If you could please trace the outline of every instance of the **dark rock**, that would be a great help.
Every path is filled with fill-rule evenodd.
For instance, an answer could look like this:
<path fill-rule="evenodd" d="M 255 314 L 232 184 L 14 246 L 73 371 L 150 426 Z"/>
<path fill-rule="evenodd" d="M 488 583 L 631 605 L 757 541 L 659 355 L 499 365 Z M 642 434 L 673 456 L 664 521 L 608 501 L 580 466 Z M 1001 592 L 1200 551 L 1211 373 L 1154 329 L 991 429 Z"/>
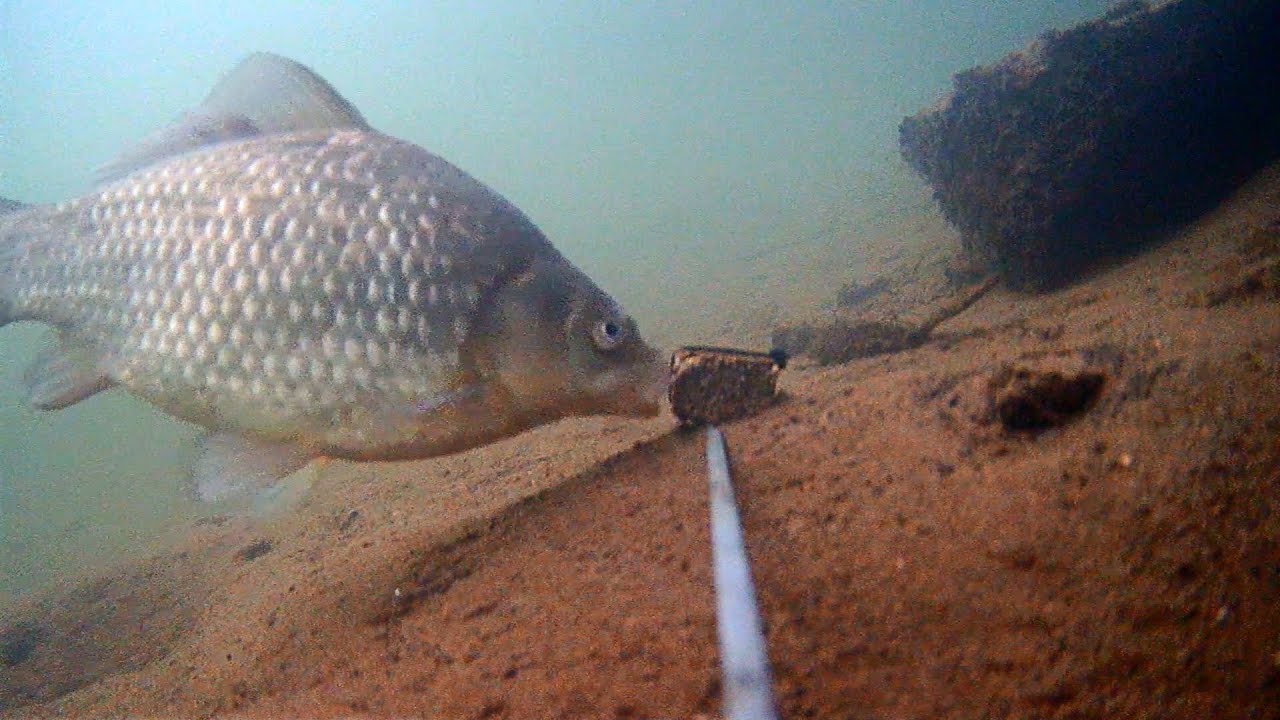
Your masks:
<path fill-rule="evenodd" d="M 1102 18 L 1066 30 L 1046 33 L 1026 48 L 990 65 L 956 74 L 953 93 L 937 106 L 905 119 L 900 126 L 901 153 L 928 182 L 947 219 L 959 229 L 966 253 L 1020 287 L 1040 287 L 1071 281 L 1098 258 L 1127 252 L 1203 212 L 1280 153 L 1280 2 L 1270 0 L 1170 0 L 1124 3 Z"/>

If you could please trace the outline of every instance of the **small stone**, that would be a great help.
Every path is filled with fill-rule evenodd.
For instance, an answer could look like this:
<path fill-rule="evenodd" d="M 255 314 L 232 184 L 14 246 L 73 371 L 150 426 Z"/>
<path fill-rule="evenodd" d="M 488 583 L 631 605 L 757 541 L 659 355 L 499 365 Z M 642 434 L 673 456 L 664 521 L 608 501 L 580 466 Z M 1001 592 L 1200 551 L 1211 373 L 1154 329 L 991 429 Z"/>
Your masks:
<path fill-rule="evenodd" d="M 1225 623 L 1229 615 L 1229 608 L 1224 605 L 1218 609 L 1213 619 L 1213 625 L 1216 627 L 1220 627 Z"/>

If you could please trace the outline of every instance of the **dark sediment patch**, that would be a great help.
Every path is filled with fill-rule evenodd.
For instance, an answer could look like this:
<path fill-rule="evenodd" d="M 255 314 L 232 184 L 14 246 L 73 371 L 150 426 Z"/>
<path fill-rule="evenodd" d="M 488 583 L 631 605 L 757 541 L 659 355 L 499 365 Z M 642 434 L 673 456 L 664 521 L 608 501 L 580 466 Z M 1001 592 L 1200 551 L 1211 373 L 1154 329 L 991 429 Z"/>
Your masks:
<path fill-rule="evenodd" d="M 48 634 L 48 629 L 39 623 L 27 621 L 17 623 L 0 631 L 0 662 L 7 666 L 12 667 L 26 662 L 32 655 L 40 643 Z"/>
<path fill-rule="evenodd" d="M 119 574 L 47 591 L 36 598 L 5 610 L 5 622 L 0 630 L 0 713 L 31 703 L 51 700 L 113 674 L 138 669 L 163 656 L 191 626 L 196 602 L 204 597 L 183 557 L 176 556 L 161 560 L 151 560 L 124 568 Z"/>
<path fill-rule="evenodd" d="M 274 545 L 270 540 L 260 539 L 244 547 L 236 553 L 236 559 L 243 561 L 252 561 L 269 553 L 274 549 Z"/>
<path fill-rule="evenodd" d="M 995 415 L 1007 431 L 1040 431 L 1064 424 L 1091 407 L 1097 399 L 1107 377 L 1102 372 L 1085 371 L 1069 374 L 1054 371 L 1042 372 L 1025 368 L 1008 368 L 991 380 L 992 402 Z"/>

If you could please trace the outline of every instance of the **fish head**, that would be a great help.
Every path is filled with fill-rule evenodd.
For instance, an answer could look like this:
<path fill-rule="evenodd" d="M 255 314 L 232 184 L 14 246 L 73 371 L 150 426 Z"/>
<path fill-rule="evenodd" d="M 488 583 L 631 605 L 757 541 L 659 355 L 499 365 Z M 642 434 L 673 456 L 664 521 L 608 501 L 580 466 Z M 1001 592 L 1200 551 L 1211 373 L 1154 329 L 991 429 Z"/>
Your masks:
<path fill-rule="evenodd" d="M 611 414 L 643 417 L 657 415 L 669 383 L 670 370 L 662 355 L 643 341 L 634 321 L 613 299 L 564 258 L 557 255 L 536 257 L 527 267 L 492 290 L 479 313 L 472 353 L 476 366 L 498 382 L 522 415 L 542 420 L 575 415 Z"/>

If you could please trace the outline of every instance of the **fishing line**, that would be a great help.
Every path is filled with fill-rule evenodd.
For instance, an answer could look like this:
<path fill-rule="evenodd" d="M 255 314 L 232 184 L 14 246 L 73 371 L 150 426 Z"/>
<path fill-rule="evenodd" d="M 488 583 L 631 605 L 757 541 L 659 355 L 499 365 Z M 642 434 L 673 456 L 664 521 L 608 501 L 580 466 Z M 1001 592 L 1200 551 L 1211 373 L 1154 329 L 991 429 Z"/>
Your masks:
<path fill-rule="evenodd" d="M 731 482 L 723 434 L 715 426 L 707 425 L 707 455 L 714 584 L 716 592 L 716 613 L 722 677 L 723 714 L 729 720 L 777 720 L 778 716 L 772 695 L 770 674 L 759 612 L 743 542 L 742 532 Z"/>

